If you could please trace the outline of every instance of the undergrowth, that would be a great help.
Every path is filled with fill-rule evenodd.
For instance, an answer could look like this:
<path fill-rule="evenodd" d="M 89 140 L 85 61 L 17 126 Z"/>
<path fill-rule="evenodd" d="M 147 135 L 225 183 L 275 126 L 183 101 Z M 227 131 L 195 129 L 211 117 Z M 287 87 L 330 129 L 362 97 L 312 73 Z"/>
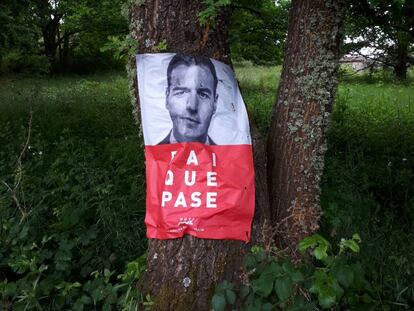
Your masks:
<path fill-rule="evenodd" d="M 132 308 L 141 299 L 135 285 L 142 271 L 143 259 L 138 259 L 146 250 L 145 231 L 143 227 L 145 182 L 142 151 L 139 147 L 124 79 L 116 76 L 110 76 L 110 80 L 64 78 L 44 81 L 29 80 L 15 81 L 8 80 L 2 83 L 0 113 L 0 204 L 0 310 L 46 310 L 89 309 L 110 310 L 111 306 L 118 306 L 120 310 Z M 32 113 L 31 126 L 27 121 Z"/>

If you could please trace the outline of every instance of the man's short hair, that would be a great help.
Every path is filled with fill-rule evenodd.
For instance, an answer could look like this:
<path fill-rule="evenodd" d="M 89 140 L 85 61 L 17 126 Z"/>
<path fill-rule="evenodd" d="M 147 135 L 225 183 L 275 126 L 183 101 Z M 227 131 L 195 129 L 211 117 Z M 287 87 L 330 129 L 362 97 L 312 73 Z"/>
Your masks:
<path fill-rule="evenodd" d="M 204 67 L 210 70 L 213 77 L 214 83 L 214 93 L 216 93 L 217 86 L 218 82 L 216 71 L 214 65 L 210 59 L 210 58 L 202 56 L 196 56 L 183 54 L 179 54 L 179 53 L 174 55 L 169 64 L 167 70 L 167 77 L 168 89 L 170 88 L 171 82 L 171 74 L 173 70 L 180 65 L 190 66 L 194 65 Z"/>

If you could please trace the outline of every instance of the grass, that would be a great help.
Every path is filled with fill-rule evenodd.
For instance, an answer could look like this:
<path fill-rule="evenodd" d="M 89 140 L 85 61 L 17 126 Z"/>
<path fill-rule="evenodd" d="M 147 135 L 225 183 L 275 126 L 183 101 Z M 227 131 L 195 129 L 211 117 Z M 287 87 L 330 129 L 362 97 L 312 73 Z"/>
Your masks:
<path fill-rule="evenodd" d="M 45 234 L 55 235 L 68 241 L 77 241 L 77 253 L 71 252 L 72 260 L 84 260 L 84 269 L 80 271 L 72 270 L 72 274 L 86 273 L 103 268 L 117 269 L 146 250 L 145 232 L 143 220 L 145 209 L 144 194 L 145 190 L 144 159 L 131 111 L 126 78 L 122 73 L 32 79 L 0 78 L 0 179 L 11 185 L 15 183 L 17 159 L 26 139 L 29 111 L 33 111 L 31 146 L 24 155 L 22 167 L 23 176 L 18 198 L 29 213 L 31 241 L 40 241 Z M 341 82 L 328 139 L 329 147 L 322 186 L 322 204 L 324 212 L 321 231 L 333 240 L 351 236 L 356 231 L 363 239 L 361 259 L 384 310 L 414 308 L 414 286 L 412 281 L 414 270 L 414 131 L 414 96 L 412 81 L 404 85 L 378 79 L 347 78 Z M 244 99 L 263 134 L 268 130 L 281 67 L 255 67 L 240 64 L 235 67 Z M 5 188 L 0 186 L 0 214 L 3 221 L 7 219 L 9 224 L 18 223 L 20 215 Z M 6 251 L 0 252 L 0 266 L 8 255 Z M 0 236 L 4 240 L 9 231 L 2 229 Z"/>
<path fill-rule="evenodd" d="M 48 199 L 49 209 L 59 209 L 63 204 L 68 209 L 75 211 L 82 205 L 92 204 L 96 210 L 95 220 L 105 233 L 100 239 L 102 250 L 110 245 L 115 256 L 124 262 L 125 257 L 134 258 L 146 250 L 145 231 L 143 227 L 145 182 L 143 163 L 143 153 L 138 143 L 137 128 L 133 122 L 127 84 L 123 75 L 109 74 L 105 76 L 72 77 L 33 79 L 3 79 L 0 83 L 0 146 L 0 179 L 12 184 L 17 157 L 24 143 L 30 111 L 33 111 L 31 146 L 24 158 L 23 165 L 25 176 L 23 181 L 24 191 L 24 203 L 30 210 Z"/>

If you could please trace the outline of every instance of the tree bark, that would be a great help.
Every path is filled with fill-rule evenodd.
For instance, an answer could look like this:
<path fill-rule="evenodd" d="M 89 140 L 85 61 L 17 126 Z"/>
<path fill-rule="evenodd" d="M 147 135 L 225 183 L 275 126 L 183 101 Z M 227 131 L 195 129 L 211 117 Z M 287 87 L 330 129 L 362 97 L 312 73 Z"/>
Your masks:
<path fill-rule="evenodd" d="M 397 44 L 396 51 L 396 63 L 394 66 L 394 73 L 397 79 L 401 81 L 405 81 L 407 77 L 407 72 L 408 68 L 407 64 L 409 61 L 409 38 L 407 34 L 402 33 L 398 33 L 397 35 L 396 46 Z"/>
<path fill-rule="evenodd" d="M 56 72 L 56 59 L 58 47 L 59 46 L 57 37 L 60 25 L 62 14 L 57 12 L 57 8 L 53 8 L 48 0 L 40 0 L 35 3 L 37 4 L 40 21 L 40 25 L 42 34 L 44 50 L 44 55 L 48 58 L 50 66 L 52 72 Z"/>
<path fill-rule="evenodd" d="M 278 244 L 292 255 L 297 257 L 296 244 L 303 238 L 318 229 L 318 222 L 321 214 L 319 197 L 320 193 L 319 184 L 322 172 L 326 147 L 326 131 L 333 102 L 335 98 L 337 85 L 336 73 L 338 68 L 340 37 L 339 29 L 341 6 L 340 0 L 293 0 L 289 18 L 288 36 L 282 73 L 277 96 L 277 103 L 274 109 L 267 147 L 268 161 L 268 181 L 272 218 L 272 222 L 276 224 L 276 236 Z"/>
<path fill-rule="evenodd" d="M 200 239 L 190 236 L 172 240 L 163 240 L 149 239 L 148 243 L 147 264 L 147 269 L 140 286 L 142 291 L 150 294 L 155 303 L 153 310 L 210 310 L 210 300 L 214 292 L 215 285 L 221 280 L 225 279 L 240 284 L 240 279 L 243 255 L 250 249 L 251 244 L 262 244 L 267 243 L 266 239 L 269 235 L 266 231 L 266 219 L 270 217 L 266 180 L 266 163 L 264 146 L 260 144 L 257 130 L 253 127 L 252 132 L 256 169 L 256 208 L 252 231 L 252 242 L 248 244 L 238 241 L 232 241 Z M 198 13 L 205 8 L 202 0 L 166 0 L 156 1 L 135 1 L 127 10 L 130 23 L 130 36 L 139 43 L 138 53 L 158 52 L 157 44 L 165 40 L 167 44 L 167 52 L 177 52 L 207 56 L 231 65 L 228 38 L 228 24 L 230 11 L 226 8 L 221 10 L 213 23 L 205 26 L 199 24 Z M 135 64 L 135 59 L 131 58 L 127 68 L 131 84 L 130 89 L 132 93 L 135 117 L 138 123 L 140 119 Z"/>

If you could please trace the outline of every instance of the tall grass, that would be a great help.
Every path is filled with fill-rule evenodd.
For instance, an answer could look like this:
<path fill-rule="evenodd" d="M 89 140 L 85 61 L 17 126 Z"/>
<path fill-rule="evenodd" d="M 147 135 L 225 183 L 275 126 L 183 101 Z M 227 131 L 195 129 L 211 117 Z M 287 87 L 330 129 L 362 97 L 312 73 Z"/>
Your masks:
<path fill-rule="evenodd" d="M 138 131 L 133 121 L 126 80 L 123 75 L 109 74 L 105 76 L 72 77 L 31 79 L 3 79 L 0 84 L 0 179 L 13 184 L 17 156 L 22 149 L 25 138 L 30 111 L 33 111 L 32 132 L 29 149 L 24 156 L 23 167 L 25 177 L 22 184 L 22 199 L 29 210 L 35 214 L 34 207 L 42 205 L 48 210 L 51 218 L 44 220 L 45 224 L 54 221 L 59 217 L 53 214 L 53 209 L 65 208 L 74 213 L 83 205 L 92 209 L 95 214 L 90 218 L 102 228 L 99 239 L 102 250 L 113 252 L 117 259 L 134 258 L 146 249 L 145 232 L 143 226 L 145 182 L 143 162 L 143 153 L 138 143 Z M 11 203 L 4 188 L 0 188 L 0 193 L 4 203 L 0 208 L 11 208 Z"/>

